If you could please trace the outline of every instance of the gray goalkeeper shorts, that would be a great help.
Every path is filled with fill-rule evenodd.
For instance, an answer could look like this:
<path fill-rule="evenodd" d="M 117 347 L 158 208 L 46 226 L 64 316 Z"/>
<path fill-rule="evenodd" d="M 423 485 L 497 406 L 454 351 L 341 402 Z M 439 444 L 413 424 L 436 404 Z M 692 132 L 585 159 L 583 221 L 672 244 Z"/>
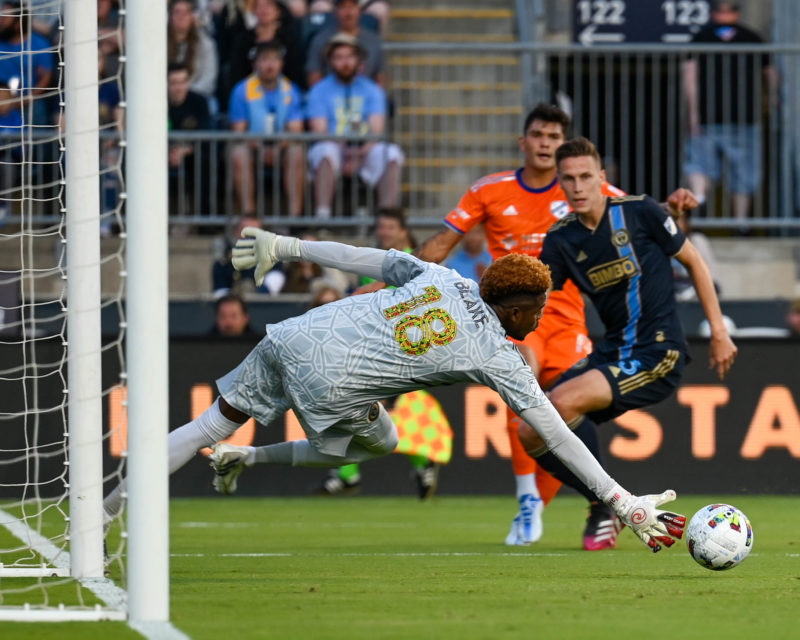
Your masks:
<path fill-rule="evenodd" d="M 267 335 L 237 367 L 216 381 L 220 394 L 230 406 L 253 417 L 259 424 L 268 425 L 292 408 L 311 445 L 320 452 L 337 456 L 344 456 L 351 441 L 355 441 L 378 455 L 391 452 L 397 446 L 397 429 L 381 403 L 371 402 L 348 413 L 347 418 L 321 428 L 309 422 L 301 408 L 295 406 L 285 392 L 282 368 Z"/>

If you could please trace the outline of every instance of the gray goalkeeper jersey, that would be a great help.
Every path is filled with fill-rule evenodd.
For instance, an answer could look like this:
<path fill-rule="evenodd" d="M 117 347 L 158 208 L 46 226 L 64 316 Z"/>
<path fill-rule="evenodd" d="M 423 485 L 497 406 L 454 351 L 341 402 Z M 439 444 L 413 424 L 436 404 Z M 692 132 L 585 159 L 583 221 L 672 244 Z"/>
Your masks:
<path fill-rule="evenodd" d="M 398 288 L 344 299 L 311 310 L 304 314 L 267 327 L 267 338 L 281 367 L 284 390 L 290 401 L 314 430 L 321 431 L 351 414 L 366 403 L 425 387 L 469 381 L 494 388 L 516 413 L 541 405 L 547 401 L 532 372 L 515 346 L 508 339 L 496 315 L 480 298 L 477 283 L 439 265 L 424 262 L 408 254 L 392 250 L 387 253 L 381 266 L 384 282 Z"/>

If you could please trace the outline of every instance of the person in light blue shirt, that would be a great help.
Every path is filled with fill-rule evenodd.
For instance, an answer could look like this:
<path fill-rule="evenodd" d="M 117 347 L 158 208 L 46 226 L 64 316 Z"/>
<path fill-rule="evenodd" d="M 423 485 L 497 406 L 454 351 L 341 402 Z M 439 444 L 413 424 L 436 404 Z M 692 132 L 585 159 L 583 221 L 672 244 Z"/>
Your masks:
<path fill-rule="evenodd" d="M 486 247 L 486 237 L 483 225 L 478 225 L 465 234 L 460 249 L 455 254 L 444 262 L 444 266 L 455 270 L 463 277 L 478 281 L 486 269 L 492 261 L 492 257 Z"/>
<path fill-rule="evenodd" d="M 348 34 L 339 33 L 327 44 L 326 55 L 331 72 L 308 92 L 306 109 L 311 131 L 339 136 L 383 135 L 386 125 L 386 98 L 382 89 L 370 79 L 357 73 L 364 52 L 357 40 Z M 331 214 L 335 183 L 339 175 L 358 175 L 369 187 L 378 187 L 378 208 L 396 208 L 399 203 L 399 178 L 404 159 L 403 152 L 397 144 L 382 142 L 363 142 L 351 140 L 324 141 L 314 144 L 309 151 L 309 163 L 314 174 L 315 214 L 321 219 L 328 219 Z"/>
<path fill-rule="evenodd" d="M 247 132 L 268 137 L 275 136 L 283 132 L 302 132 L 304 128 L 302 97 L 298 88 L 282 75 L 284 48 L 280 42 L 275 40 L 257 44 L 253 51 L 253 73 L 236 85 L 230 97 L 229 115 L 232 131 Z M 241 212 L 245 215 L 256 215 L 255 182 L 253 178 L 253 153 L 259 153 L 264 166 L 274 167 L 279 160 L 283 163 L 283 183 L 287 197 L 289 214 L 294 217 L 302 214 L 305 176 L 305 165 L 301 145 L 277 141 L 266 148 L 254 141 L 243 142 L 234 146 L 232 153 L 233 177 Z"/>

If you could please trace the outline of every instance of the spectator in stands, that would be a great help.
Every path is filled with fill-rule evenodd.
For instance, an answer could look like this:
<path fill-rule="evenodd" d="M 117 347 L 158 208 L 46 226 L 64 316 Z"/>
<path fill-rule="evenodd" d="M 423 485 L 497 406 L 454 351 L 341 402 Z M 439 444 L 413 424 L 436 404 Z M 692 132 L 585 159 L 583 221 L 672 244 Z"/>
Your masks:
<path fill-rule="evenodd" d="M 364 50 L 353 36 L 341 32 L 328 43 L 326 56 L 332 72 L 312 88 L 307 97 L 307 115 L 312 132 L 345 135 L 384 134 L 386 126 L 386 99 L 384 91 L 370 79 L 358 73 Z M 315 213 L 321 219 L 328 219 L 331 214 L 335 183 L 338 174 L 350 175 L 357 173 L 369 186 L 378 188 L 378 207 L 383 208 L 398 207 L 400 171 L 405 158 L 399 146 L 393 143 L 375 142 L 356 144 L 337 141 L 322 141 L 313 145 L 309 152 L 309 163 L 314 173 Z"/>
<path fill-rule="evenodd" d="M 299 23 L 286 8 L 277 0 L 255 0 L 252 7 L 256 25 L 247 30 L 242 23 L 238 32 L 234 34 L 227 53 L 227 58 L 221 56 L 226 71 L 221 84 L 227 84 L 227 92 L 240 81 L 252 73 L 253 48 L 259 43 L 271 41 L 280 42 L 284 47 L 283 72 L 296 86 L 305 87 L 306 82 L 304 71 L 305 53 L 301 43 Z"/>
<path fill-rule="evenodd" d="M 282 132 L 302 132 L 304 128 L 301 93 L 281 72 L 285 49 L 278 40 L 257 44 L 254 51 L 253 73 L 235 87 L 230 100 L 229 115 L 232 131 L 247 132 L 268 136 Z M 257 165 L 259 171 L 262 164 L 275 169 L 280 161 L 284 187 L 288 200 L 288 211 L 291 216 L 298 216 L 302 214 L 305 179 L 305 163 L 302 146 L 296 143 L 281 142 L 265 147 L 253 141 L 235 144 L 232 153 L 233 177 L 241 212 L 245 215 L 254 215 L 256 211 L 255 182 L 253 168 L 253 154 L 259 154 Z"/>
<path fill-rule="evenodd" d="M 306 63 L 306 73 L 308 86 L 312 87 L 330 72 L 328 49 L 329 44 L 337 34 L 346 34 L 357 40 L 362 52 L 358 70 L 362 74 L 382 85 L 382 67 L 381 38 L 376 32 L 362 27 L 359 22 L 361 14 L 358 0 L 335 0 L 335 23 L 322 28 L 313 38 L 310 43 Z"/>
<path fill-rule="evenodd" d="M 112 220 L 118 201 L 118 196 L 121 190 L 120 179 L 120 173 L 113 169 L 120 165 L 120 155 L 119 138 L 113 135 L 104 135 L 101 139 L 101 198 L 102 214 L 100 226 L 101 235 L 106 236 L 111 235 L 113 227 Z M 120 107 L 120 95 L 117 77 L 107 77 L 105 70 L 105 65 L 108 59 L 98 47 L 98 76 L 99 80 L 98 95 L 98 121 L 102 132 L 112 134 L 117 133 L 124 128 L 124 113 Z"/>
<path fill-rule="evenodd" d="M 689 135 L 687 143 L 685 172 L 688 176 L 689 187 L 702 205 L 706 200 L 709 180 L 718 180 L 723 157 L 728 168 L 725 184 L 732 193 L 732 211 L 735 218 L 743 222 L 750 212 L 752 195 L 761 185 L 761 114 L 755 107 L 761 104 L 762 85 L 759 75 L 763 75 L 769 91 L 770 103 L 774 103 L 777 90 L 777 75 L 766 54 L 721 53 L 696 54 L 686 62 L 684 69 L 684 87 L 688 103 Z M 693 42 L 700 44 L 737 45 L 764 42 L 757 33 L 740 24 L 739 2 L 718 0 L 713 3 L 710 22 L 694 36 Z M 740 231 L 745 234 L 748 228 L 744 225 Z"/>
<path fill-rule="evenodd" d="M 0 189 L 5 195 L 0 201 L 0 227 L 4 226 L 9 212 L 9 206 L 11 198 L 21 198 L 21 192 L 14 194 L 9 190 L 20 185 L 15 167 L 22 161 L 22 147 L 11 143 L 21 141 L 23 133 L 22 128 L 23 121 L 19 101 L 14 99 L 14 95 L 6 82 L 0 80 Z"/>
<path fill-rule="evenodd" d="M 378 242 L 378 247 L 385 250 L 394 249 L 410 253 L 417 247 L 417 242 L 410 230 L 403 210 L 399 208 L 386 208 L 378 211 L 375 231 Z"/>
<path fill-rule="evenodd" d="M 117 3 L 115 0 L 97 0 L 98 33 L 98 49 L 104 60 L 103 64 L 104 72 L 109 76 L 115 75 L 118 70 L 118 61 L 121 43 L 123 37 Z"/>
<path fill-rule="evenodd" d="M 6 82 L 0 80 L 0 133 L 13 136 L 20 137 L 23 123 L 21 110 L 19 106 L 19 101 L 14 99 L 15 95 L 11 90 Z M 8 140 L 0 141 L 0 146 L 7 146 Z"/>
<path fill-rule="evenodd" d="M 210 336 L 229 338 L 233 337 L 252 338 L 259 336 L 250 325 L 247 306 L 243 298 L 235 294 L 226 294 L 215 301 L 215 323 L 209 332 Z"/>
<path fill-rule="evenodd" d="M 234 268 L 231 259 L 233 246 L 241 236 L 241 231 L 246 227 L 261 227 L 261 223 L 257 218 L 249 217 L 243 217 L 229 225 L 224 236 L 216 240 L 214 244 L 216 258 L 212 268 L 212 289 L 214 297 L 220 297 L 230 293 L 241 295 L 252 293 L 276 293 L 281 291 L 286 280 L 281 263 L 268 272 L 263 283 L 256 289 L 253 277 L 254 269 L 238 271 Z"/>
<path fill-rule="evenodd" d="M 207 102 L 203 96 L 191 90 L 190 85 L 190 72 L 188 67 L 181 63 L 170 63 L 168 67 L 168 121 L 170 130 L 194 131 L 212 129 L 212 123 Z"/>
<path fill-rule="evenodd" d="M 99 123 L 103 129 L 107 129 L 107 125 L 112 125 L 121 121 L 121 111 L 119 106 L 120 98 L 119 86 L 116 78 L 112 78 L 107 74 L 105 65 L 107 58 L 103 55 L 102 51 L 98 50 L 98 76 L 99 80 L 98 95 L 99 102 L 98 105 L 99 111 L 98 115 Z"/>
<path fill-rule="evenodd" d="M 193 205 L 197 213 L 207 213 L 209 202 L 210 146 L 208 142 L 194 141 L 170 142 L 169 149 L 169 168 L 170 196 L 173 198 L 187 192 L 194 195 Z M 168 67 L 168 126 L 171 131 L 206 131 L 213 127 L 206 98 L 190 90 L 190 72 L 186 65 L 181 63 L 171 63 Z M 200 174 L 199 184 L 196 178 L 196 174 L 199 170 Z M 177 205 L 172 208 L 185 209 Z M 186 213 L 182 210 L 178 213 Z"/>
<path fill-rule="evenodd" d="M 416 240 L 408 227 L 406 218 L 402 208 L 386 208 L 379 211 L 376 217 L 375 233 L 377 240 L 377 247 L 384 250 L 393 249 L 411 254 L 417 246 Z M 360 280 L 361 286 L 375 281 L 363 276 Z"/>
<path fill-rule="evenodd" d="M 311 9 L 309 5 L 313 5 L 315 2 L 307 2 L 307 0 L 283 0 L 283 4 L 286 6 L 293 16 L 298 20 L 304 18 Z M 328 0 L 314 0 L 317 2 L 322 2 L 329 5 Z"/>
<path fill-rule="evenodd" d="M 310 308 L 315 308 L 343 298 L 345 293 L 334 283 L 332 283 L 324 278 L 320 278 L 311 282 L 310 289 L 312 296 Z"/>
<path fill-rule="evenodd" d="M 363 18 L 370 18 L 376 22 L 376 30 L 383 35 L 387 32 L 391 10 L 389 0 L 362 0 L 361 4 L 362 14 L 362 24 L 369 24 Z"/>
<path fill-rule="evenodd" d="M 51 100 L 42 95 L 57 84 L 53 76 L 55 60 L 51 51 L 54 45 L 43 36 L 30 30 L 30 13 L 22 10 L 18 0 L 4 0 L 0 6 L 0 82 L 5 83 L 10 90 L 21 98 L 18 104 L 23 113 L 27 113 L 29 102 L 33 101 L 33 124 L 41 125 L 52 124 L 52 113 Z"/>
<path fill-rule="evenodd" d="M 184 64 L 188 68 L 190 79 L 190 89 L 208 99 L 212 97 L 217 87 L 218 61 L 215 43 L 196 22 L 194 14 L 194 0 L 171 0 L 169 7 L 168 36 L 168 63 Z"/>
<path fill-rule="evenodd" d="M 456 270 L 462 277 L 479 281 L 483 273 L 493 260 L 486 246 L 486 237 L 483 224 L 474 227 L 464 235 L 459 250 L 444 262 L 444 266 Z"/>
<path fill-rule="evenodd" d="M 789 335 L 792 337 L 800 338 L 800 298 L 796 298 L 791 304 L 786 317 L 786 324 L 789 331 Z"/>

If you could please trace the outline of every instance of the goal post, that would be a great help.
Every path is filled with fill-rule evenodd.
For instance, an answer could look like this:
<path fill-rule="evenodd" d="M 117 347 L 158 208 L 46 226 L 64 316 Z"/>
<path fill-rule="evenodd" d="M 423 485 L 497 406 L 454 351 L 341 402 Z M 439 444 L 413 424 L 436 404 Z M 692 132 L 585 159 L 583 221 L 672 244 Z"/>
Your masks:
<path fill-rule="evenodd" d="M 21 122 L 13 138 L 0 129 L 0 609 L 0 620 L 38 621 L 69 620 L 124 620 L 147 636 L 186 638 L 169 624 L 168 481 L 168 349 L 166 7 L 163 0 L 130 0 L 119 4 L 120 25 L 98 35 L 97 0 L 23 0 L 12 16 L 20 20 L 21 52 L 1 55 L 20 57 L 20 76 L 14 84 Z M 108 463 L 121 454 L 127 465 L 127 518 L 116 518 L 108 535 L 112 571 L 127 591 L 105 577 L 103 492 L 122 478 L 121 463 Z M 124 120 L 98 120 L 98 96 L 105 81 L 118 84 Z M 98 72 L 99 43 L 105 36 L 117 39 L 119 66 L 101 82 Z M 52 83 L 31 101 L 33 70 L 48 54 L 54 59 Z M 104 308 L 118 311 L 120 323 L 115 339 L 103 342 Z M 34 110 L 49 101 L 59 103 L 57 122 L 34 120 Z M 51 42 L 33 33 L 34 21 L 37 29 L 52 29 Z M 120 446 L 125 433 L 108 433 L 127 424 L 127 447 Z M 11 302 L 3 294 L 16 289 L 19 299 Z M 128 405 L 120 412 L 112 400 Z M 11 171 L 17 180 L 8 186 Z"/>
<path fill-rule="evenodd" d="M 129 617 L 133 622 L 156 622 L 169 620 L 168 477 L 167 437 L 168 432 L 168 266 L 167 179 L 166 12 L 163 0 L 136 0 L 128 3 L 127 21 L 126 89 L 127 97 L 127 181 L 128 276 L 127 280 L 128 444 L 128 567 Z"/>
<path fill-rule="evenodd" d="M 67 310 L 68 438 L 71 574 L 77 578 L 102 577 L 104 572 L 102 502 L 103 492 L 102 453 L 103 422 L 102 418 L 101 347 L 100 219 L 97 18 L 97 0 L 68 0 L 64 5 L 64 65 L 66 132 L 65 159 L 67 292 Z"/>

